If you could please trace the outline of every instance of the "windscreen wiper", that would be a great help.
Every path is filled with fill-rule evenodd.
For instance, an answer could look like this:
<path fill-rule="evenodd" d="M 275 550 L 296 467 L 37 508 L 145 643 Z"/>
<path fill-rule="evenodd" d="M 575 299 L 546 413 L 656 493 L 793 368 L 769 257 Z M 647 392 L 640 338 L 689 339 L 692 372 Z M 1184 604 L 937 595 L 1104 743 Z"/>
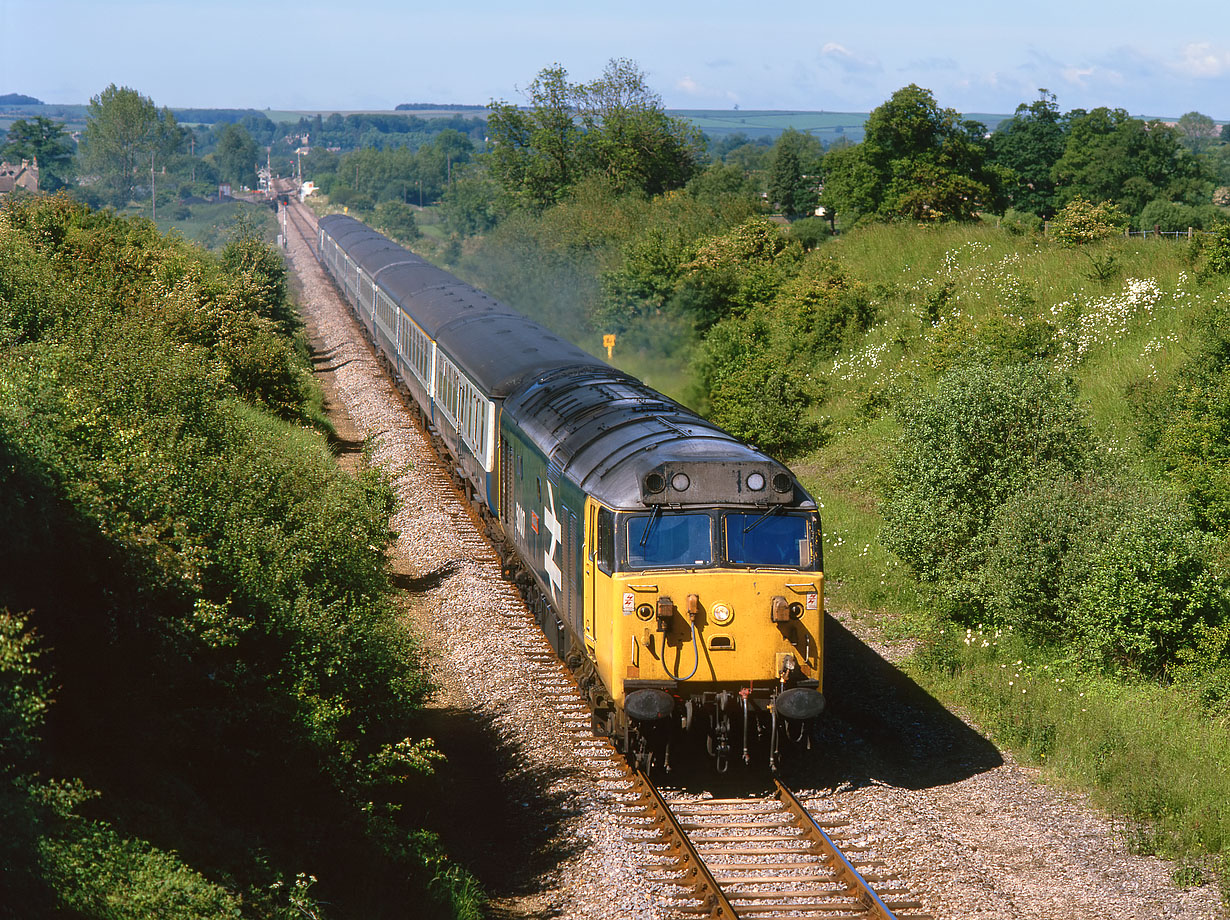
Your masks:
<path fill-rule="evenodd" d="M 768 509 L 759 516 L 750 524 L 741 530 L 743 534 L 747 534 L 770 516 L 782 510 L 783 505 L 771 505 Z"/>
<path fill-rule="evenodd" d="M 643 534 L 639 542 L 639 547 L 644 548 L 647 540 L 657 521 L 661 514 L 661 505 L 656 504 L 651 507 L 650 517 Z"/>

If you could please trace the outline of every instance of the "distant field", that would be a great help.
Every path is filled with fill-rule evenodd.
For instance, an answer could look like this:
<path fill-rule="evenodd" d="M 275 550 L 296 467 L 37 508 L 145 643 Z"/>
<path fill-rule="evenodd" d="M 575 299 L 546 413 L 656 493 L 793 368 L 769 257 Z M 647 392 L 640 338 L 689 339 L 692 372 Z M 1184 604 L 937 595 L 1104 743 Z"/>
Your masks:
<path fill-rule="evenodd" d="M 711 138 L 717 140 L 734 133 L 742 133 L 753 139 L 764 137 L 775 138 L 785 130 L 792 129 L 812 135 L 828 145 L 842 137 L 856 143 L 863 139 L 863 129 L 868 113 L 791 110 L 690 110 L 668 110 L 668 114 L 691 121 Z M 486 108 L 443 107 L 438 109 L 407 110 L 377 109 L 349 110 L 326 109 L 306 110 L 265 110 L 261 113 L 274 122 L 295 124 L 302 118 L 326 117 L 336 112 L 344 116 L 355 114 L 411 115 L 427 119 L 459 115 L 471 118 L 486 118 Z M 6 131 L 15 119 L 41 115 L 65 122 L 70 131 L 84 129 L 86 105 L 0 106 L 0 132 Z M 983 122 L 991 131 L 1010 114 L 968 113 L 964 117 Z"/>
<path fill-rule="evenodd" d="M 717 139 L 736 133 L 742 133 L 753 139 L 763 137 L 775 138 L 789 128 L 814 136 L 828 144 L 843 136 L 854 142 L 861 142 L 867 113 L 847 113 L 816 111 L 766 111 L 670 110 L 668 114 L 689 120 L 712 138 Z"/>

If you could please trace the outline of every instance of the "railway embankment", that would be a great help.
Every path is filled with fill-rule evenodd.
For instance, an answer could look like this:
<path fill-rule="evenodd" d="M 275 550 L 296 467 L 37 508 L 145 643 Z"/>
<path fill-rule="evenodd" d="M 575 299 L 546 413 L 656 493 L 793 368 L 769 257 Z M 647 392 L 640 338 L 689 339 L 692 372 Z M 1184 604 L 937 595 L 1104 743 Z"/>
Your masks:
<path fill-rule="evenodd" d="M 428 661 L 437 682 L 439 743 L 455 760 L 441 775 L 453 777 L 434 807 L 446 813 L 454 841 L 469 841 L 475 870 L 493 892 L 497 910 L 507 916 L 664 917 L 672 913 L 672 893 L 651 877 L 615 813 L 623 781 L 590 755 L 590 742 L 567 726 L 585 718 L 567 700 L 567 681 L 499 578 L 498 564 L 462 506 L 449 505 L 449 487 L 367 347 L 359 344 L 358 331 L 302 243 L 292 239 L 291 256 L 303 282 L 303 310 L 319 336 L 318 348 L 336 357 L 336 395 L 379 463 L 396 473 L 398 560 L 406 588 L 408 626 L 427 638 Z M 857 843 L 902 874 L 926 911 L 936 917 L 1194 919 L 1220 916 L 1217 892 L 1209 888 L 1181 889 L 1171 883 L 1172 863 L 1133 853 L 1123 827 L 1081 797 L 1042 784 L 1039 773 L 996 750 L 977 729 L 948 711 L 892 663 L 893 652 L 856 619 L 838 612 L 829 625 L 828 694 L 834 705 L 808 757 L 787 765 L 787 777 L 810 801 L 838 809 L 855 823 Z M 498 834 L 468 831 L 480 813 L 494 813 Z M 721 784 L 698 781 L 683 792 L 709 797 L 721 794 Z"/>

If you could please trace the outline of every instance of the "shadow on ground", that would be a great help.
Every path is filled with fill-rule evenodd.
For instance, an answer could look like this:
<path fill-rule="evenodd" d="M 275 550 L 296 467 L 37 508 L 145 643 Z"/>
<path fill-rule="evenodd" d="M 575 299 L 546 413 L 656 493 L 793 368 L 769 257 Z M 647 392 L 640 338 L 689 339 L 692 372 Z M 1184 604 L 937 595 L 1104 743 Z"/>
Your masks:
<path fill-rule="evenodd" d="M 828 788 L 885 784 L 912 790 L 955 783 L 1003 764 L 1003 759 L 995 746 L 951 712 L 912 679 L 831 617 L 825 619 L 825 683 L 826 709 L 815 727 L 809 751 L 802 746 L 787 747 L 780 776 L 791 788 Z M 724 777 L 716 775 L 705 757 L 689 758 L 672 777 L 655 777 L 661 784 L 722 796 L 767 789 L 773 784 L 767 767 L 767 749 L 754 751 L 751 769 L 737 760 Z"/>
<path fill-rule="evenodd" d="M 447 759 L 440 767 L 431 804 L 424 809 L 423 824 L 438 833 L 449 854 L 478 878 L 491 901 L 488 916 L 496 920 L 551 915 L 557 905 L 548 904 L 550 884 L 559 867 L 577 853 L 580 847 L 566 828 L 579 812 L 565 794 L 551 792 L 565 777 L 561 772 L 526 768 L 520 751 L 501 738 L 488 717 L 465 709 L 427 707 L 418 714 L 415 735 L 432 737 Z"/>

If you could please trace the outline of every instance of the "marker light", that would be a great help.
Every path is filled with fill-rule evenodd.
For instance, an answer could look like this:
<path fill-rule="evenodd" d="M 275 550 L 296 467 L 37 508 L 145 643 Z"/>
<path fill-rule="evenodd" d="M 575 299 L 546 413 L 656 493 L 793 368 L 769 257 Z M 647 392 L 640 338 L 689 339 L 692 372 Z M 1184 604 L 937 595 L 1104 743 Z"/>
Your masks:
<path fill-rule="evenodd" d="M 729 624 L 733 618 L 733 611 L 728 605 L 721 603 L 717 603 L 711 609 L 711 616 L 716 624 L 724 626 Z"/>

